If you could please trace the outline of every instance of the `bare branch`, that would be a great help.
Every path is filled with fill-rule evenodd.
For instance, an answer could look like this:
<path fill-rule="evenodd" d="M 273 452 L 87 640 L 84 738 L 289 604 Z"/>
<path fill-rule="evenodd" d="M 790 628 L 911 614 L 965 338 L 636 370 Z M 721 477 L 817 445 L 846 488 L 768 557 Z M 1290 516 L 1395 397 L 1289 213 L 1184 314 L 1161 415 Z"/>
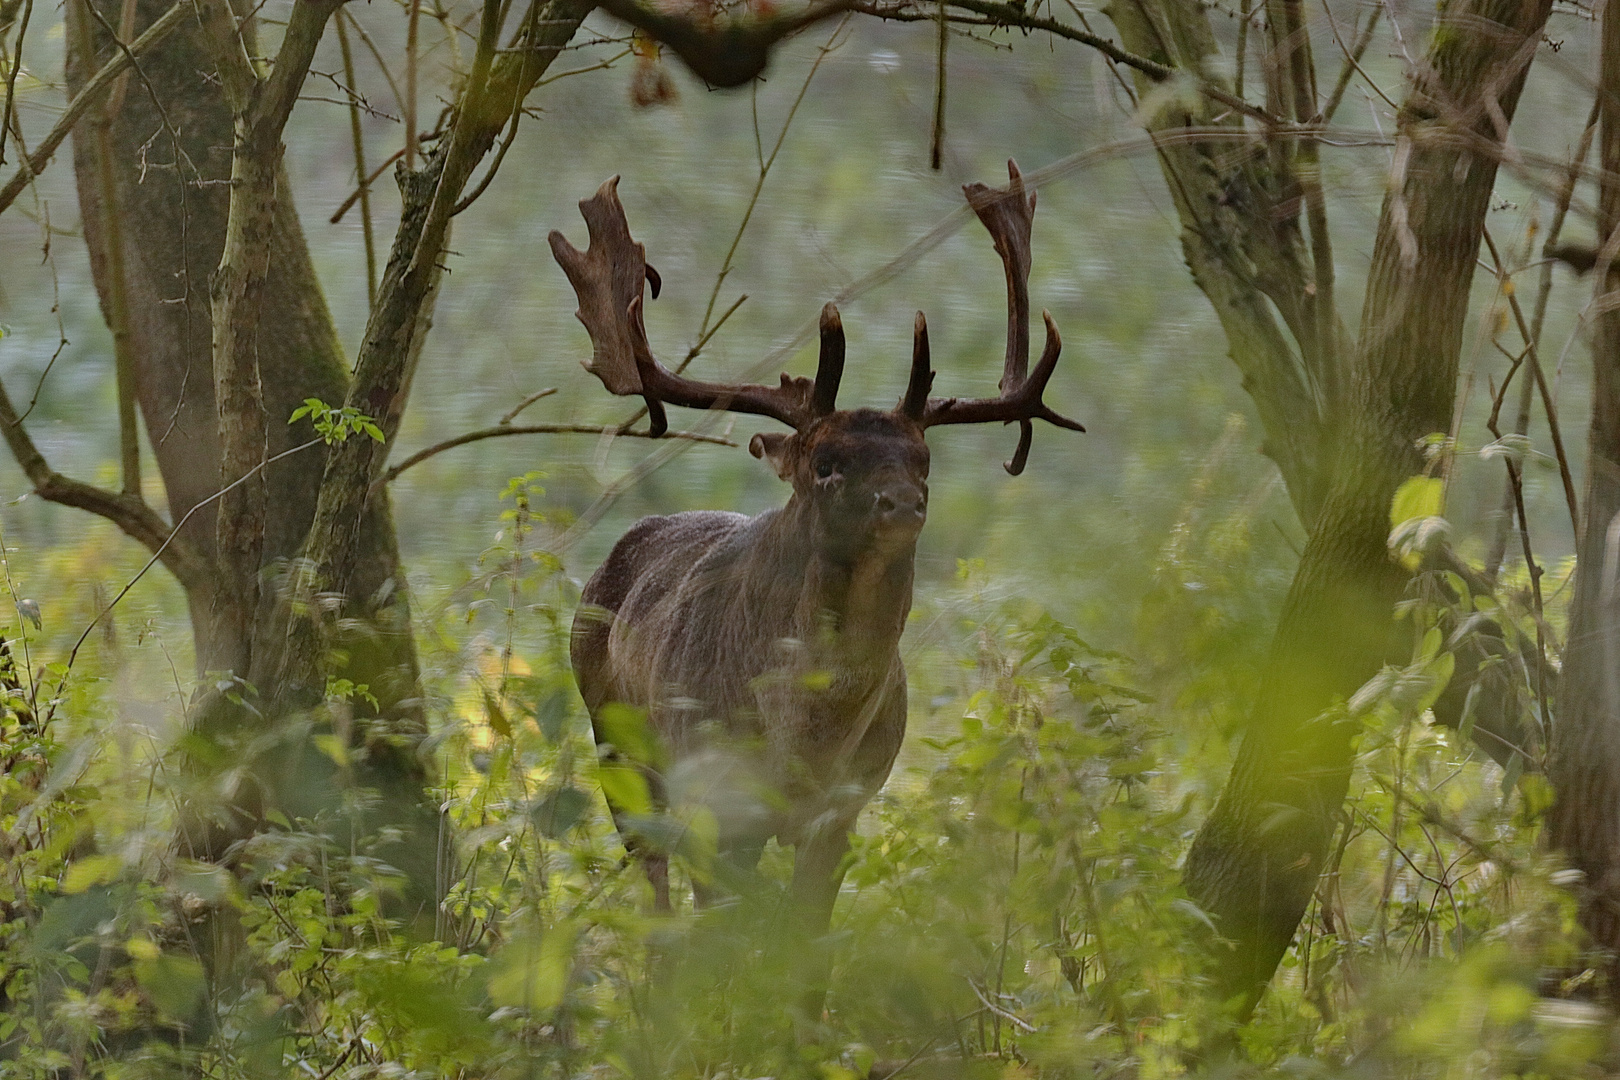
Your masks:
<path fill-rule="evenodd" d="M 330 223 L 335 224 L 339 223 L 349 210 L 369 189 L 370 185 L 376 181 L 387 168 L 404 157 L 405 152 L 403 148 L 391 155 L 361 180 L 357 187 L 329 218 Z"/>
<path fill-rule="evenodd" d="M 1551 395 L 1538 357 L 1536 337 L 1524 315 L 1515 290 L 1504 288 L 1525 348 L 1525 353 L 1548 419 L 1550 435 L 1558 463 L 1572 525 L 1572 535 L 1578 543 L 1580 535 L 1580 519 L 1572 472 L 1562 439 L 1556 405 Z M 1495 274 L 1504 285 L 1508 284 L 1505 267 L 1488 228 L 1483 228 L 1482 235 L 1493 261 Z M 1492 432 L 1499 438 L 1500 432 Z"/>
<path fill-rule="evenodd" d="M 0 213 L 10 206 L 31 180 L 48 166 L 56 151 L 89 109 L 132 67 L 134 60 L 160 43 L 176 30 L 190 10 L 189 3 L 176 3 L 124 50 L 117 54 L 95 73 L 68 105 L 51 130 L 30 155 L 22 156 L 17 170 L 0 190 Z"/>
<path fill-rule="evenodd" d="M 1352 47 L 1347 47 L 1341 37 L 1337 23 L 1325 1 L 1322 6 L 1328 18 L 1333 37 L 1344 54 L 1345 61 L 1335 86 L 1322 112 L 1323 123 L 1330 122 L 1348 86 L 1352 73 L 1359 73 L 1371 89 L 1393 109 L 1398 111 L 1399 107 L 1360 66 L 1360 60 L 1371 41 L 1383 11 L 1382 5 L 1372 8 L 1367 24 L 1359 33 Z"/>
<path fill-rule="evenodd" d="M 136 493 L 117 493 L 67 477 L 51 468 L 20 420 L 4 386 L 0 382 L 0 430 L 14 458 L 32 483 L 37 494 L 48 501 L 85 510 L 111 521 L 127 534 L 155 552 L 187 590 L 205 586 L 212 576 L 212 571 L 206 560 Z"/>
<path fill-rule="evenodd" d="M 508 412 L 497 423 L 501 425 L 510 425 L 520 413 L 536 402 L 557 393 L 557 388 L 546 388 L 528 395 Z"/>
<path fill-rule="evenodd" d="M 368 311 L 375 307 L 377 283 L 377 266 L 374 234 L 369 192 L 371 179 L 366 163 L 360 99 L 352 88 L 355 84 L 355 71 L 352 52 L 344 21 L 340 16 L 335 23 L 349 99 L 350 129 L 358 186 L 357 193 L 361 208 L 363 240 L 366 259 Z"/>
<path fill-rule="evenodd" d="M 556 424 L 532 425 L 518 425 L 503 423 L 491 427 L 468 432 L 425 448 L 385 471 L 376 483 L 380 485 L 390 483 L 406 470 L 447 450 L 486 439 L 525 434 L 572 434 L 609 435 L 638 438 L 657 438 L 680 439 L 736 448 L 737 443 L 724 437 L 691 431 L 667 431 L 657 435 L 649 431 L 624 431 L 615 425 Z"/>
<path fill-rule="evenodd" d="M 404 97 L 375 42 L 350 9 L 344 8 L 340 13 L 339 17 L 346 20 L 356 31 L 372 56 L 389 87 L 401 115 L 405 112 Z"/>
<path fill-rule="evenodd" d="M 1089 46 L 1116 62 L 1141 72 L 1158 83 L 1179 75 L 1190 78 L 1206 96 L 1270 127 L 1292 127 L 1288 121 L 1238 97 L 1192 72 L 1165 65 L 1127 50 L 1105 37 L 1074 27 L 1055 19 L 1029 14 L 1016 5 L 991 0 L 948 0 L 950 6 L 982 15 L 992 20 L 994 25 L 1044 31 Z M 934 20 L 937 14 L 918 10 L 911 0 L 886 3 L 881 0 L 858 0 L 851 6 L 853 10 L 880 18 L 907 21 Z"/>
<path fill-rule="evenodd" d="M 4 162 L 7 137 L 14 123 L 16 100 L 16 82 L 22 67 L 23 49 L 33 9 L 33 0 L 26 0 L 18 32 L 17 44 L 8 66 L 5 106 L 0 119 L 0 163 Z M 19 152 L 26 161 L 26 149 L 22 147 L 19 133 Z"/>
<path fill-rule="evenodd" d="M 194 515 L 252 479 L 270 466 L 301 452 L 324 444 L 324 439 L 316 438 L 285 450 L 260 462 L 247 474 L 200 500 L 187 511 L 156 547 L 152 556 L 147 562 L 96 615 L 81 633 L 70 653 L 53 697 L 59 700 L 80 649 L 94 628 L 142 579 L 155 563 L 161 560 L 169 565 L 173 553 L 180 550 L 183 542 L 181 531 Z M 54 712 L 54 704 L 47 717 L 47 723 Z M 185 585 L 187 580 L 174 571 Z M 206 585 L 210 579 L 199 579 Z M 212 576 L 211 566 L 207 572 Z"/>

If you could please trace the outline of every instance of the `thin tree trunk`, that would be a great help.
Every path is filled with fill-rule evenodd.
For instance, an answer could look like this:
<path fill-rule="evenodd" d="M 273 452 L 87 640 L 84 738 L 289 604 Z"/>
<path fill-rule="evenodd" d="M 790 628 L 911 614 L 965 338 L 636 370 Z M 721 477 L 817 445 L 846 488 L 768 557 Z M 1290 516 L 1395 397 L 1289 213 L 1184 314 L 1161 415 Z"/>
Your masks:
<path fill-rule="evenodd" d="M 1582 530 L 1578 540 L 1578 562 L 1561 685 L 1559 715 L 1552 731 L 1549 773 L 1557 798 L 1548 822 L 1548 838 L 1584 876 L 1576 890 L 1580 903 L 1580 920 L 1594 947 L 1607 955 L 1600 965 L 1607 973 L 1609 993 L 1620 987 L 1620 588 L 1616 588 L 1620 572 L 1620 311 L 1610 309 L 1597 316 L 1593 349 L 1594 378 Z M 1620 288 L 1620 261 L 1614 251 L 1620 230 L 1620 93 L 1620 8 L 1611 0 L 1603 14 L 1600 72 L 1600 178 L 1598 236 L 1604 246 L 1595 277 L 1597 294 L 1614 296 Z"/>
<path fill-rule="evenodd" d="M 1336 412 L 1329 354 L 1319 347 L 1318 321 L 1338 322 L 1331 310 L 1318 313 L 1308 300 L 1316 291 L 1300 220 L 1298 190 L 1290 155 L 1255 135 L 1245 135 L 1243 116 L 1201 97 L 1168 102 L 1145 121 L 1153 135 L 1197 128 L 1226 136 L 1205 141 L 1170 140 L 1160 144 L 1159 163 L 1182 224 L 1181 245 L 1190 271 L 1215 310 L 1264 430 L 1263 451 L 1276 462 L 1300 520 L 1309 528 L 1321 506 L 1332 447 L 1325 443 L 1324 418 Z M 1128 50 L 1169 66 L 1201 73 L 1218 48 L 1205 11 L 1187 0 L 1112 0 L 1106 9 Z M 1140 72 L 1135 81 L 1142 98 L 1162 98 L 1162 89 Z"/>
<path fill-rule="evenodd" d="M 1387 552 L 1389 510 L 1397 486 L 1425 466 L 1416 441 L 1450 426 L 1469 289 L 1498 161 L 1498 135 L 1485 103 L 1491 101 L 1512 118 L 1551 0 L 1469 0 L 1443 8 L 1426 60 L 1397 119 L 1396 172 L 1381 214 L 1354 366 L 1349 373 L 1348 406 L 1336 468 L 1287 597 L 1262 689 L 1227 786 L 1195 841 L 1185 866 L 1186 887 L 1236 946 L 1220 970 L 1219 985 L 1248 1014 L 1293 938 L 1335 834 L 1350 774 L 1353 725 L 1337 708 L 1391 656 L 1392 611 L 1409 578 Z"/>
<path fill-rule="evenodd" d="M 388 443 L 356 438 L 337 445 L 327 460 L 297 588 L 300 593 L 337 593 L 352 603 L 364 552 L 355 524 L 380 493 L 378 481 L 403 412 L 430 302 L 440 280 L 440 266 L 450 226 L 474 167 L 492 148 L 515 107 L 521 104 L 593 6 L 592 0 L 554 0 L 533 6 L 514 48 L 498 49 L 502 8 L 498 0 L 485 0 L 474 61 L 450 127 L 418 171 L 403 174 L 401 221 L 355 367 L 355 379 L 345 403 L 375 417 Z M 314 606 L 305 604 L 306 616 L 293 619 L 276 682 L 285 695 L 308 694 L 324 669 L 324 656 L 331 654 L 330 626 Z"/>

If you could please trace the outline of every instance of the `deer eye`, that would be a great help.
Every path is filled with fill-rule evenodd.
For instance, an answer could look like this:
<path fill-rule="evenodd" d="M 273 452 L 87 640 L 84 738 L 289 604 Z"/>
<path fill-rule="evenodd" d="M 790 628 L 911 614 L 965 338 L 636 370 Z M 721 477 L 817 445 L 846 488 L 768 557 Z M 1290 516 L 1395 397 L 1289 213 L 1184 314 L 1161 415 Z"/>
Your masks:
<path fill-rule="evenodd" d="M 836 464 L 830 460 L 823 460 L 816 464 L 815 469 L 817 477 L 822 480 L 829 480 L 838 475 Z"/>

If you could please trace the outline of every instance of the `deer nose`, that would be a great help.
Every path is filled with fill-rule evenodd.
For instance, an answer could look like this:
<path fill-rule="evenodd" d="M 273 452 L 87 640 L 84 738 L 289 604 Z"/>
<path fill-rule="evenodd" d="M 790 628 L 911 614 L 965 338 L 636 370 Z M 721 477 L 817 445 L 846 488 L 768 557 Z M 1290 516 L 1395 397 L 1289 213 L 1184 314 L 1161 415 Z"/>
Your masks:
<path fill-rule="evenodd" d="M 927 494 L 913 485 L 891 485 L 874 495 L 874 505 L 879 518 L 886 523 L 900 524 L 909 523 L 921 523 L 926 517 Z"/>

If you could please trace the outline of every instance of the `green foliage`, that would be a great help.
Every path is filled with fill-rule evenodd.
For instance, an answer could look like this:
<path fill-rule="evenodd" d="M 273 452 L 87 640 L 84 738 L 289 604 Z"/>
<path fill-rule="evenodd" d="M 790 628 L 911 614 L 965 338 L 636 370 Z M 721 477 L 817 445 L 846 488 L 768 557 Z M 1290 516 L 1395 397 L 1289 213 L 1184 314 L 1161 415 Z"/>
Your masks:
<path fill-rule="evenodd" d="M 912 632 L 912 735 L 894 777 L 864 816 L 829 939 L 799 940 L 785 914 L 789 853 L 769 848 L 757 874 L 725 875 L 713 860 L 713 822 L 661 819 L 636 768 L 601 759 L 572 684 L 567 655 L 574 587 L 541 541 L 549 516 L 537 473 L 506 485 L 494 542 L 424 632 L 442 827 L 440 907 L 424 915 L 406 907 L 402 875 L 383 856 L 391 837 L 350 835 L 348 814 L 270 815 L 266 828 L 234 850 L 230 870 L 176 855 L 177 807 L 205 794 L 180 760 L 197 740 L 118 721 L 113 685 L 91 658 L 73 673 L 48 729 L 28 719 L 29 685 L 11 688 L 0 734 L 0 1077 L 101 1076 L 811 1077 L 822 1080 L 872 1075 L 991 1077 L 1168 1076 L 1231 1068 L 1266 1074 L 1452 1076 L 1573 1075 L 1606 1051 L 1600 1015 L 1584 1002 L 1571 903 L 1535 842 L 1547 788 L 1535 772 L 1508 775 L 1433 722 L 1431 709 L 1485 612 L 1512 638 L 1534 630 L 1512 596 L 1473 595 L 1455 575 L 1423 574 L 1400 615 L 1412 632 L 1411 659 L 1381 673 L 1327 722 L 1358 722 L 1357 774 L 1338 845 L 1305 924 L 1256 1020 L 1237 1030 L 1205 989 L 1222 953 L 1217 929 L 1180 889 L 1178 867 L 1223 763 L 1211 747 L 1208 703 L 1254 677 L 1241 640 L 1265 615 L 1251 608 L 1253 523 L 1264 492 L 1224 500 L 1215 462 L 1193 493 L 1161 557 L 1160 584 L 1138 615 L 1149 663 L 1101 648 L 1030 601 L 1006 596 L 983 561 L 962 561 L 955 586 L 920 600 Z M 676 897 L 695 879 L 724 887 L 725 903 L 653 915 L 648 883 L 624 850 L 601 795 L 609 789 L 627 824 L 671 849 Z M 643 716 L 629 709 L 603 715 L 604 736 L 631 761 L 659 760 Z M 274 752 L 220 752 L 215 783 L 248 783 Z M 825 1012 L 803 1010 L 815 952 L 834 957 Z M 324 694 L 331 706 L 370 698 L 369 687 L 334 678 Z M 376 793 L 346 788 L 337 803 L 361 805 Z M 1184 657 L 1185 671 L 1155 660 L 1157 650 Z M 328 735 L 340 766 L 352 748 Z"/>
<path fill-rule="evenodd" d="M 363 434 L 380 443 L 385 441 L 384 434 L 373 418 L 363 414 L 352 406 L 332 407 L 315 398 L 308 398 L 302 405 L 293 411 L 288 420 L 289 426 L 306 417 L 310 418 L 316 433 L 328 446 L 345 441 L 353 434 Z"/>

